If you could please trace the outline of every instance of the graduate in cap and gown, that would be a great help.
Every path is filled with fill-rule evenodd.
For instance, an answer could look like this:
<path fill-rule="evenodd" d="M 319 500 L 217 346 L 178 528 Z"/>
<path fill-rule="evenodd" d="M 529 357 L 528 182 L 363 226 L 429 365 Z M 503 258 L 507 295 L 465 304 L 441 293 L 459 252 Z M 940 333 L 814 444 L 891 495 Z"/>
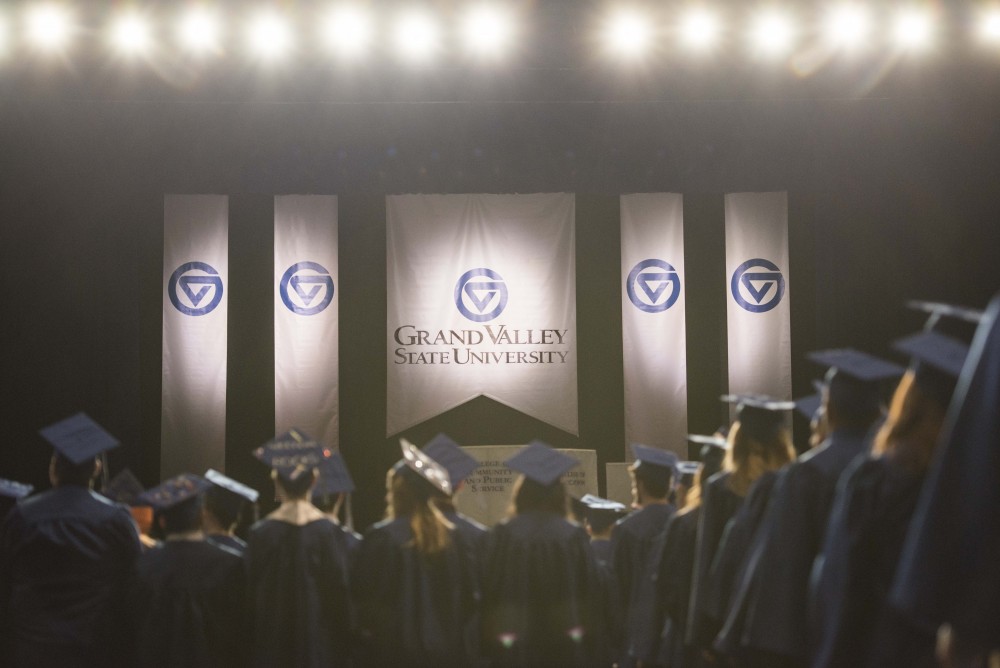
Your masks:
<path fill-rule="evenodd" d="M 137 526 L 140 533 L 140 540 L 144 551 L 155 547 L 159 542 L 150 535 L 154 532 L 153 519 L 153 508 L 138 499 L 145 489 L 139 480 L 128 468 L 124 468 L 109 481 L 99 493 L 112 501 L 128 506 L 131 515 Z"/>
<path fill-rule="evenodd" d="M 653 613 L 653 622 L 661 629 L 656 658 L 653 664 L 677 668 L 690 668 L 699 664 L 698 652 L 685 641 L 698 525 L 701 509 L 701 492 L 704 482 L 719 472 L 723 464 L 727 445 L 726 439 L 718 432 L 713 436 L 689 435 L 688 440 L 701 446 L 698 465 L 692 484 L 684 498 L 684 503 L 670 519 L 664 531 L 657 537 L 650 566 L 651 575 L 649 585 L 654 589 L 657 603 Z"/>
<path fill-rule="evenodd" d="M 522 474 L 514 485 L 513 516 L 491 528 L 486 541 L 483 574 L 482 650 L 493 665 L 532 668 L 582 666 L 605 666 L 611 663 L 611 650 L 607 644 L 607 617 L 615 613 L 608 608 L 605 586 L 585 529 L 568 520 L 568 497 L 560 476 L 579 464 L 577 460 L 536 440 L 505 463 L 509 468 Z"/>
<path fill-rule="evenodd" d="M 627 507 L 623 504 L 586 493 L 575 506 L 579 506 L 578 517 L 582 517 L 582 521 L 590 537 L 590 544 L 595 556 L 600 564 L 610 568 L 611 552 L 611 536 L 615 524 L 629 514 Z"/>
<path fill-rule="evenodd" d="M 356 606 L 359 642 L 358 663 L 363 666 L 409 666 L 427 668 L 471 665 L 474 658 L 470 643 L 478 605 L 478 590 L 474 544 L 437 510 L 435 499 L 438 492 L 449 495 L 452 489 L 447 469 L 403 438 L 401 444 L 403 457 L 389 472 L 387 478 L 387 518 L 366 531 L 352 573 L 352 594 Z"/>
<path fill-rule="evenodd" d="M 118 441 L 82 412 L 40 431 L 43 437 L 55 448 L 48 472 L 53 489 L 24 499 L 10 511 L 0 528 L 0 632 L 4 666 L 112 666 L 127 663 L 128 652 L 122 652 L 121 637 L 125 626 L 124 589 L 141 550 L 138 533 L 127 509 L 92 491 L 93 480 L 102 472 L 101 454 L 119 445 Z"/>
<path fill-rule="evenodd" d="M 296 428 L 275 438 L 256 450 L 253 454 L 272 468 L 272 477 L 281 506 L 252 527 L 244 556 L 248 575 L 248 599 L 255 623 L 251 657 L 253 665 L 268 668 L 275 666 L 302 667 L 332 667 L 349 665 L 350 639 L 352 618 L 349 598 L 347 537 L 342 529 L 331 522 L 310 501 L 311 491 L 317 480 L 320 461 L 330 453 Z"/>
<path fill-rule="evenodd" d="M 332 522 L 343 529 L 352 558 L 357 552 L 362 540 L 361 535 L 354 531 L 350 503 L 350 495 L 356 488 L 345 461 L 339 452 L 332 451 L 329 456 L 319 462 L 319 478 L 312 492 L 312 503 Z M 346 515 L 346 521 L 341 520 L 341 511 Z"/>
<path fill-rule="evenodd" d="M 725 395 L 721 400 L 737 404 L 736 419 L 728 435 L 728 448 L 722 471 L 711 478 L 701 491 L 701 512 L 699 520 L 688 623 L 688 643 L 700 649 L 707 660 L 711 660 L 713 642 L 723 623 L 731 594 L 745 555 L 760 517 L 777 470 L 793 459 L 795 454 L 783 412 L 794 408 L 794 404 L 763 396 Z M 730 522 L 744 504 L 746 498 L 747 507 L 740 522 L 730 526 Z"/>
<path fill-rule="evenodd" d="M 207 542 L 202 527 L 202 495 L 213 487 L 213 483 L 193 474 L 181 474 L 140 495 L 138 500 L 153 507 L 156 512 L 155 519 L 165 537 L 164 542 L 140 556 L 129 590 L 129 620 L 135 636 L 135 665 L 146 667 L 204 667 L 243 666 L 246 662 L 246 638 L 241 635 L 246 627 L 245 578 L 242 559 L 237 552 Z"/>
<path fill-rule="evenodd" d="M 931 627 L 946 626 L 938 652 L 949 666 L 1000 666 L 1000 481 L 1000 294 L 990 303 L 975 336 L 943 428 L 943 438 L 922 491 L 914 519 L 910 527 L 891 595 L 891 604 L 908 618 Z"/>
<path fill-rule="evenodd" d="M 851 348 L 810 353 L 809 359 L 828 368 L 824 381 L 820 411 L 828 437 L 781 471 L 771 492 L 762 525 L 757 532 L 741 576 L 738 590 L 730 606 L 727 623 L 716 643 L 716 649 L 753 665 L 804 666 L 808 664 L 808 592 L 813 563 L 821 548 L 837 482 L 841 474 L 856 457 L 868 451 L 870 430 L 884 414 L 884 382 L 897 380 L 906 370 L 902 367 Z"/>
<path fill-rule="evenodd" d="M 634 666 L 641 662 L 653 662 L 661 628 L 655 626 L 652 613 L 655 601 L 649 582 L 651 549 L 655 538 L 664 530 L 676 508 L 669 502 L 678 459 L 672 452 L 633 443 L 632 449 L 635 460 L 629 468 L 632 483 L 633 505 L 636 510 L 615 524 L 611 538 L 611 563 L 624 614 L 624 643 L 619 664 L 623 668 Z"/>
<path fill-rule="evenodd" d="M 478 462 L 461 448 L 457 443 L 445 434 L 438 434 L 423 446 L 423 452 L 439 463 L 447 470 L 452 489 L 448 494 L 439 489 L 435 495 L 435 505 L 455 528 L 466 536 L 478 548 L 485 536 L 487 529 L 480 523 L 458 512 L 454 504 L 454 496 L 461 488 L 465 481 L 478 467 Z"/>
<path fill-rule="evenodd" d="M 259 492 L 213 469 L 209 469 L 205 474 L 205 479 L 210 485 L 203 494 L 202 522 L 206 540 L 211 544 L 227 548 L 242 555 L 246 548 L 246 542 L 235 535 L 235 530 L 242 514 L 249 504 L 257 503 Z"/>
<path fill-rule="evenodd" d="M 858 459 L 845 471 L 839 483 L 825 537 L 824 546 L 814 574 L 811 606 L 817 616 L 816 643 L 810 664 L 816 668 L 847 666 L 881 668 L 934 666 L 935 627 L 922 628 L 909 625 L 887 603 L 888 592 L 894 578 L 908 528 L 943 425 L 945 414 L 968 349 L 963 342 L 935 331 L 926 331 L 895 342 L 893 348 L 910 356 L 913 362 L 896 389 L 887 419 L 876 436 L 871 456 Z"/>

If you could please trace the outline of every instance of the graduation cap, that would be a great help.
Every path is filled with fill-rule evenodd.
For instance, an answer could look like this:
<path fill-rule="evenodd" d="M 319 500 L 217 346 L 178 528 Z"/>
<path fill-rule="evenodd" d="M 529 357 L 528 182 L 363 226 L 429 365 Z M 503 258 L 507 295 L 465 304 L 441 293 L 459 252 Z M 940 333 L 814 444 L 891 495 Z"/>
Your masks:
<path fill-rule="evenodd" d="M 578 502 L 582 507 L 582 513 L 593 529 L 598 532 L 602 532 L 621 517 L 629 513 L 629 509 L 623 504 L 586 493 Z"/>
<path fill-rule="evenodd" d="M 294 428 L 269 441 L 255 450 L 253 455 L 276 471 L 283 478 L 293 481 L 307 471 L 318 467 L 321 461 L 331 455 L 330 451 L 311 439 L 302 431 Z"/>
<path fill-rule="evenodd" d="M 342 493 L 354 492 L 355 485 L 343 458 L 338 452 L 331 452 L 330 456 L 320 461 L 318 466 L 320 473 L 319 478 L 313 492 L 313 496 L 332 496 Z"/>
<path fill-rule="evenodd" d="M 728 394 L 721 397 L 722 401 L 737 405 L 736 419 L 740 424 L 743 431 L 752 437 L 761 440 L 770 439 L 778 429 L 784 425 L 784 412 L 795 408 L 795 402 L 775 399 L 764 395 L 740 395 Z"/>
<path fill-rule="evenodd" d="M 937 302 L 911 300 L 906 303 L 907 308 L 925 313 L 929 316 L 925 329 L 932 328 L 942 316 L 971 323 L 978 324 L 982 319 L 985 312 L 981 310 Z"/>
<path fill-rule="evenodd" d="M 201 477 L 190 473 L 184 473 L 165 481 L 159 485 L 142 493 L 136 500 L 145 505 L 149 505 L 158 511 L 168 510 L 181 503 L 197 497 L 211 487 L 212 483 Z"/>
<path fill-rule="evenodd" d="M 644 476 L 649 476 L 660 481 L 664 484 L 668 484 L 675 471 L 678 459 L 674 453 L 661 449 L 639 444 L 632 444 L 631 448 L 635 459 L 633 466 L 634 471 Z"/>
<path fill-rule="evenodd" d="M 16 500 L 23 498 L 30 494 L 35 489 L 32 485 L 11 480 L 0 478 L 0 497 L 4 497 Z"/>
<path fill-rule="evenodd" d="M 935 396 L 942 404 L 947 405 L 953 392 L 970 347 L 966 343 L 936 331 L 925 331 L 894 341 L 892 348 L 909 356 L 914 364 L 910 367 L 914 370 L 916 379 L 921 388 Z"/>
<path fill-rule="evenodd" d="M 453 488 L 457 487 L 464 480 L 479 466 L 478 461 L 463 450 L 454 440 L 442 433 L 437 435 L 424 446 L 423 451 L 446 468 Z"/>
<path fill-rule="evenodd" d="M 677 463 L 678 478 L 678 482 L 683 485 L 690 487 L 693 483 L 694 477 L 697 473 L 700 466 L 700 462 L 694 461 L 683 461 Z"/>
<path fill-rule="evenodd" d="M 581 463 L 576 459 L 556 450 L 547 444 L 537 440 L 531 443 L 504 463 L 507 467 L 522 474 L 533 481 L 544 486 L 552 485 L 565 473 Z"/>
<path fill-rule="evenodd" d="M 826 367 L 838 374 L 843 374 L 858 381 L 866 383 L 877 383 L 881 381 L 901 377 L 906 369 L 894 363 L 851 348 L 843 348 L 811 352 L 806 356 L 809 360 Z M 827 381 L 832 377 L 828 375 Z"/>
<path fill-rule="evenodd" d="M 135 504 L 136 500 L 145 490 L 145 488 L 129 468 L 125 468 L 112 478 L 101 492 L 102 495 L 113 501 L 131 506 Z"/>
<path fill-rule="evenodd" d="M 96 457 L 106 451 L 119 446 L 120 442 L 102 428 L 88 416 L 82 412 L 44 428 L 38 431 L 55 449 L 58 453 L 74 464 L 78 465 Z"/>
<path fill-rule="evenodd" d="M 220 488 L 252 503 L 256 502 L 259 497 L 258 491 L 223 474 L 213 469 L 209 469 L 204 476 L 207 481 Z"/>
<path fill-rule="evenodd" d="M 813 419 L 820 408 L 822 403 L 822 384 L 820 384 L 819 391 L 801 398 L 794 400 L 795 410 L 809 420 Z"/>
<path fill-rule="evenodd" d="M 708 435 L 688 434 L 686 438 L 689 442 L 701 445 L 703 453 L 706 448 L 713 448 L 726 449 L 728 446 L 727 442 L 725 438 L 712 435 Z"/>
<path fill-rule="evenodd" d="M 403 456 L 402 463 L 407 469 L 411 470 L 437 490 L 449 496 L 451 495 L 453 490 L 448 471 L 442 464 L 420 450 L 414 445 L 401 437 L 400 444 Z"/>

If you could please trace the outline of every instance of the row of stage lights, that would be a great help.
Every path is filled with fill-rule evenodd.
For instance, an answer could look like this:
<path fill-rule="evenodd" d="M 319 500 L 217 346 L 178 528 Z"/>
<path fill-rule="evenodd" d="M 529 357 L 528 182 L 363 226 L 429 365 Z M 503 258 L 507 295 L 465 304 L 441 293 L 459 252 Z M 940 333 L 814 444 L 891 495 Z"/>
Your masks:
<path fill-rule="evenodd" d="M 81 24 L 71 5 L 55 3 L 26 5 L 16 12 L 0 13 L 0 54 L 67 54 L 83 38 L 99 37 L 108 49 L 123 56 L 140 57 L 171 45 L 191 55 L 207 58 L 239 52 L 263 61 L 279 61 L 308 46 L 305 42 L 315 40 L 330 55 L 345 58 L 361 58 L 376 48 L 391 47 L 401 60 L 415 63 L 430 62 L 450 44 L 461 46 L 467 54 L 486 59 L 499 59 L 516 47 L 520 37 L 515 14 L 500 5 L 470 5 L 449 32 L 435 12 L 403 9 L 390 16 L 379 16 L 363 6 L 333 5 L 320 17 L 299 18 L 278 9 L 247 9 L 238 17 L 227 16 L 210 6 L 196 6 L 159 19 L 138 9 L 115 10 L 98 29 Z M 780 56 L 792 52 L 806 37 L 819 37 L 827 47 L 856 52 L 881 41 L 901 50 L 918 51 L 930 49 L 944 34 L 944 20 L 930 8 L 906 5 L 893 12 L 874 12 L 864 2 L 831 6 L 807 31 L 798 26 L 793 13 L 772 7 L 748 13 L 738 26 L 726 23 L 724 16 L 705 7 L 680 8 L 670 25 L 636 7 L 608 10 L 592 31 L 595 41 L 611 56 L 638 59 L 669 42 L 696 52 L 709 52 L 727 39 L 745 40 L 746 47 L 761 56 Z M 969 28 L 982 43 L 1000 47 L 1000 7 L 979 9 Z M 302 36 L 296 25 L 310 35 Z"/>

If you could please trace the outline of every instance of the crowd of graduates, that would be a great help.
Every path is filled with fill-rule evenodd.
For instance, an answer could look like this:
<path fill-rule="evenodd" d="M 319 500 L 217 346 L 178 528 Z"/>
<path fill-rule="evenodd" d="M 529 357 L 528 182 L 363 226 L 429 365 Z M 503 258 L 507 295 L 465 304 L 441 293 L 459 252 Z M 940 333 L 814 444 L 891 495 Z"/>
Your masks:
<path fill-rule="evenodd" d="M 235 535 L 259 493 L 217 471 L 177 476 L 147 491 L 125 470 L 98 494 L 93 488 L 115 439 L 82 413 L 41 431 L 54 448 L 49 474 L 53 489 L 33 495 L 28 487 L 0 480 L 3 495 L 13 500 L 0 528 L 0 666 L 465 666 L 705 668 L 709 667 L 1000 667 L 1000 295 L 982 312 L 928 305 L 925 329 L 892 345 L 910 360 L 908 368 L 852 349 L 827 350 L 808 356 L 824 373 L 816 395 L 793 403 L 748 395 L 722 397 L 735 406 L 735 421 L 711 436 L 688 436 L 700 451 L 697 461 L 681 462 L 667 449 L 632 445 L 632 508 L 593 496 L 571 499 L 561 479 L 578 461 L 536 441 L 505 462 L 518 476 L 507 518 L 489 529 L 456 512 L 453 497 L 478 463 L 449 437 L 440 434 L 420 449 L 401 439 L 401 458 L 386 474 L 386 517 L 359 536 L 341 518 L 354 484 L 341 456 L 297 430 L 279 435 L 253 452 L 271 471 L 279 508 Z M 786 424 L 793 407 L 811 417 L 810 449 L 797 456 Z"/>

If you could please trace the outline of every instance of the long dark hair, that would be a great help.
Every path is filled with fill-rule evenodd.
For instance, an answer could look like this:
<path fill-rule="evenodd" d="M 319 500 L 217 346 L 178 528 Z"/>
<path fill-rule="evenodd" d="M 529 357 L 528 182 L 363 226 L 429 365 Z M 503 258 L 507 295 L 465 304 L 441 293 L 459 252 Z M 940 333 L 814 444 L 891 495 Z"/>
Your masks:
<path fill-rule="evenodd" d="M 450 531 L 455 527 L 443 515 L 435 504 L 432 486 L 404 465 L 390 470 L 387 481 L 387 516 L 391 518 L 408 518 L 413 536 L 412 544 L 418 553 L 426 555 L 437 554 L 447 549 L 451 543 Z"/>

